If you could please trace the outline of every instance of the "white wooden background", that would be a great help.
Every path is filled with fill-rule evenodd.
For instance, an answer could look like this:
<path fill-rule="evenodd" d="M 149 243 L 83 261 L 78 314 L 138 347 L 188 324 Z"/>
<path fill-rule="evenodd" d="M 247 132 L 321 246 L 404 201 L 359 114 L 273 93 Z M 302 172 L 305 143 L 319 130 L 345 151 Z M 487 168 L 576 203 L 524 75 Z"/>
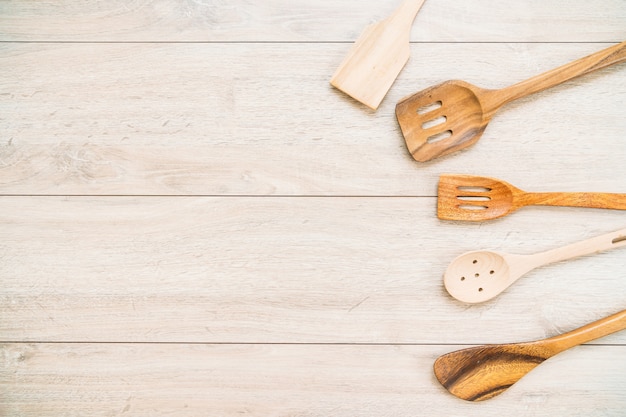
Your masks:
<path fill-rule="evenodd" d="M 388 15 L 400 1 L 202 0 L 68 1 L 0 0 L 0 416 L 418 416 L 624 416 L 626 412 L 626 332 L 618 333 L 551 358 L 499 397 L 477 404 L 451 397 L 434 378 L 431 365 L 439 355 L 468 345 L 533 340 L 561 333 L 626 308 L 626 251 L 616 250 L 536 269 L 492 302 L 470 306 L 453 300 L 442 287 L 442 273 L 455 255 L 478 248 L 530 254 L 626 227 L 625 212 L 566 208 L 528 208 L 496 221 L 472 224 L 438 221 L 435 216 L 437 175 L 449 172 L 496 176 L 530 191 L 626 191 L 626 65 L 617 65 L 509 105 L 498 113 L 479 142 L 470 149 L 429 163 L 415 163 L 407 152 L 393 113 L 398 99 L 445 79 L 461 79 L 489 88 L 504 87 L 626 39 L 626 4 L 623 0 L 561 1 L 427 0 L 412 28 L 412 57 L 376 113 L 329 87 L 329 78 L 365 25 Z"/>

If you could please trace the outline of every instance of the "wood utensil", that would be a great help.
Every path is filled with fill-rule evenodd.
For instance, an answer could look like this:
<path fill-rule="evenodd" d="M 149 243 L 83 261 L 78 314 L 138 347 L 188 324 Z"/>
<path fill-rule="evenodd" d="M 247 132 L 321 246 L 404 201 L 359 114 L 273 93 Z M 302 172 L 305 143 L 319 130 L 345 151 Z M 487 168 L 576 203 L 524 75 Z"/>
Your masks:
<path fill-rule="evenodd" d="M 471 251 L 461 255 L 453 260 L 444 274 L 444 284 L 446 289 L 454 298 L 467 303 L 478 303 L 486 301 L 498 295 L 529 271 L 548 264 L 619 247 L 626 246 L 626 229 L 620 230 L 558 248 L 530 255 L 521 255 L 492 251 Z"/>
<path fill-rule="evenodd" d="M 412 23 L 425 0 L 405 0 L 389 17 L 382 21 L 371 25 L 366 28 L 355 43 L 352 48 L 331 79 L 331 85 L 371 108 L 376 110 L 398 75 L 408 60 L 410 55 L 409 41 Z"/>
<path fill-rule="evenodd" d="M 580 207 L 626 210 L 626 194 L 587 192 L 563 192 L 531 193 L 523 191 L 504 181 L 488 177 L 466 175 L 442 174 L 439 179 L 438 192 L 437 215 L 440 219 L 470 221 L 481 221 L 493 219 L 507 215 L 524 206 L 531 205 Z"/>
<path fill-rule="evenodd" d="M 500 394 L 545 360 L 565 350 L 583 343 L 626 329 L 626 309 L 615 314 L 566 333 L 542 340 L 522 343 L 478 346 L 448 353 L 438 358 L 434 364 L 434 373 L 439 382 L 452 394 L 462 399 L 470 401 L 480 401 L 491 398 Z"/>
<path fill-rule="evenodd" d="M 425 161 L 466 148 L 478 140 L 489 122 L 499 108 L 509 102 L 616 63 L 626 60 L 626 41 L 503 89 L 493 90 L 480 88 L 463 81 L 451 80 L 426 89 L 401 100 L 396 107 L 396 115 L 409 151 L 416 161 Z"/>

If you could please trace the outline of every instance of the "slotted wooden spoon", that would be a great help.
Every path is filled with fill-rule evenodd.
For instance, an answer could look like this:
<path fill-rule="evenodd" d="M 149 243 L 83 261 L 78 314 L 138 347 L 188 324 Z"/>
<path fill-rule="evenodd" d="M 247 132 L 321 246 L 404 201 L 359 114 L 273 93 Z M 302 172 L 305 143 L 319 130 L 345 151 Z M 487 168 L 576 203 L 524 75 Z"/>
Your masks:
<path fill-rule="evenodd" d="M 509 254 L 502 252 L 482 250 L 466 252 L 453 260 L 444 273 L 444 284 L 446 289 L 454 298 L 467 303 L 479 303 L 494 298 L 531 270 L 548 264 L 566 260 L 580 256 L 592 254 L 611 249 L 626 246 L 626 229 L 620 230 L 558 248 L 530 255 Z"/>
<path fill-rule="evenodd" d="M 396 107 L 396 115 L 409 151 L 416 161 L 425 161 L 463 149 L 475 143 L 480 137 L 491 119 L 499 108 L 509 102 L 616 63 L 626 60 L 626 41 L 506 88 L 498 90 L 492 90 L 480 88 L 463 81 L 451 80 L 416 93 L 400 101 Z"/>
<path fill-rule="evenodd" d="M 503 392 L 537 366 L 547 359 L 563 351 L 586 342 L 626 329 L 626 310 L 623 311 L 563 334 L 542 340 L 522 343 L 478 346 L 449 353 L 438 358 L 434 364 L 434 373 L 439 382 L 452 394 L 462 399 L 470 401 L 480 401 L 491 398 Z"/>
<path fill-rule="evenodd" d="M 412 23 L 425 0 L 405 0 L 389 17 L 382 21 L 368 26 L 357 40 L 344 60 L 340 65 L 331 79 L 331 85 L 346 93 L 358 101 L 376 110 L 398 75 L 410 57 L 410 49 L 409 42 Z"/>
<path fill-rule="evenodd" d="M 499 218 L 515 211 L 523 206 L 536 205 L 580 207 L 626 210 L 626 194 L 587 192 L 565 192 L 531 193 L 523 191 L 504 181 L 489 177 L 466 175 L 442 174 L 439 179 L 438 192 L 437 215 L 440 219 L 470 221 L 481 221 Z"/>

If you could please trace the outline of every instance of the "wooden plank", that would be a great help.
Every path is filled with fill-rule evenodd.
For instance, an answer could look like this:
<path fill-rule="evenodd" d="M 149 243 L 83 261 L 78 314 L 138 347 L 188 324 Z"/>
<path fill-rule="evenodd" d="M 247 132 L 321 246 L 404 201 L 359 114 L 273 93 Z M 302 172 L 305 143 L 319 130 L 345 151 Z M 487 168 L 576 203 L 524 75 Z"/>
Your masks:
<path fill-rule="evenodd" d="M 435 380 L 431 368 L 436 356 L 470 344 L 527 341 L 561 333 L 625 308 L 624 250 L 617 250 L 545 267 L 529 274 L 492 302 L 474 307 L 453 301 L 442 288 L 442 271 L 456 255 L 477 248 L 534 253 L 625 227 L 623 212 L 530 207 L 496 222 L 469 224 L 439 221 L 434 217 L 436 181 L 441 171 L 496 176 L 532 191 L 624 191 L 626 81 L 622 64 L 506 107 L 496 117 L 479 143 L 469 151 L 429 164 L 417 164 L 408 156 L 392 111 L 401 97 L 443 80 L 457 78 L 490 88 L 501 88 L 624 39 L 626 3 L 620 0 L 553 2 L 427 1 L 412 30 L 412 57 L 377 113 L 368 111 L 329 86 L 328 80 L 366 24 L 387 16 L 400 0 L 331 2 L 213 0 L 66 1 L 0 0 L 0 361 L 0 415 L 4 417 L 145 415 L 382 416 L 446 415 L 451 416 L 624 416 L 626 331 L 571 350 L 549 360 L 501 396 L 486 403 L 470 404 L 451 397 Z"/>
<path fill-rule="evenodd" d="M 453 257 L 473 249 L 492 249 L 515 253 L 534 253 L 624 228 L 623 212 L 588 209 L 526 208 L 501 221 L 473 224 L 438 221 L 435 217 L 435 198 L 191 197 L 3 197 L 0 201 L 0 341 L 318 343 L 490 343 L 537 339 L 567 331 L 625 308 L 624 248 L 553 265 L 531 272 L 497 298 L 484 304 L 471 306 L 453 300 L 443 289 L 442 274 Z M 605 338 L 602 343 L 625 343 L 626 332 Z"/>
<path fill-rule="evenodd" d="M 463 346 L 228 345 L 92 344 L 2 344 L 0 348 L 0 410 L 5 417 L 89 416 L 186 416 L 209 415 L 232 416 L 276 416 L 293 415 L 346 417 L 375 415 L 400 417 L 426 413 L 430 415 L 488 416 L 509 416 L 588 415 L 621 416 L 626 408 L 626 398 L 623 393 L 626 376 L 626 346 L 581 346 L 565 352 L 545 362 L 497 398 L 480 403 L 464 402 L 448 394 L 437 382 L 432 373 L 432 363 L 437 356 Z"/>
<path fill-rule="evenodd" d="M 625 167 L 621 156 L 626 153 L 624 106 L 626 102 L 626 79 L 623 65 L 617 65 L 505 107 L 490 124 L 479 143 L 463 152 L 425 164 L 417 163 L 409 156 L 394 115 L 394 105 L 401 97 L 447 79 L 460 78 L 487 88 L 503 87 L 588 54 L 609 44 L 413 44 L 413 57 L 376 113 L 370 111 L 329 86 L 328 79 L 344 55 L 341 44 L 309 44 L 305 51 L 297 44 L 1 44 L 0 67 L 10 69 L 0 73 L 0 194 L 244 195 L 435 195 L 437 177 L 442 172 L 469 173 L 498 177 L 532 190 L 624 192 Z"/>
<path fill-rule="evenodd" d="M 227 2 L 183 0 L 124 1 L 118 0 L 104 2 L 83 0 L 79 2 L 67 0 L 50 2 L 15 0 L 5 0 L 0 3 L 0 41 L 254 41 L 353 41 L 367 24 L 385 17 L 399 4 L 398 0 L 371 2 L 352 0 L 340 2 L 325 0 L 310 2 L 299 0 L 252 1 L 234 0 Z M 580 41 L 613 42 L 624 40 L 615 37 L 622 33 L 626 20 L 626 6 L 622 0 L 551 2 L 532 0 L 518 1 L 513 4 L 494 1 L 467 0 L 462 2 L 428 1 L 415 22 L 411 39 L 415 41 L 500 42 L 576 42 Z"/>

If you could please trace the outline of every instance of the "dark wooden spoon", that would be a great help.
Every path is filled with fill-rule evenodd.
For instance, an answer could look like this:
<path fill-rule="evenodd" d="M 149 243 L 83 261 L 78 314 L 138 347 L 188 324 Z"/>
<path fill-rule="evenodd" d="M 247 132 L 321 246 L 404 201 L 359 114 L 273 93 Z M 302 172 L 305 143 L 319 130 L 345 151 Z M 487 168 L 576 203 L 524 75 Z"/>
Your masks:
<path fill-rule="evenodd" d="M 434 364 L 434 373 L 441 384 L 452 394 L 462 399 L 470 401 L 480 401 L 491 398 L 503 392 L 537 366 L 547 359 L 565 350 L 580 344 L 626 329 L 626 309 L 615 314 L 566 333 L 543 340 L 522 343 L 478 346 L 449 353 L 438 358 Z"/>

